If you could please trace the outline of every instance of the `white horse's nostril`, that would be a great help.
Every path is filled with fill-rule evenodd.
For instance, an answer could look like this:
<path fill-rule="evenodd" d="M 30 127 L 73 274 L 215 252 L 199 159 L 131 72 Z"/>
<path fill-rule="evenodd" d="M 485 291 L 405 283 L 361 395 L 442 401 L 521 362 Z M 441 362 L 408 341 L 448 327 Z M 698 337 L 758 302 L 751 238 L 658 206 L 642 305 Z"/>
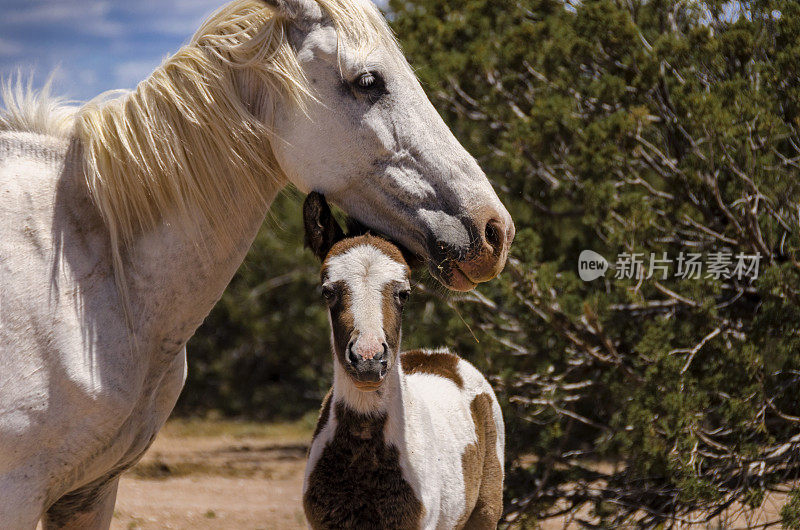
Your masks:
<path fill-rule="evenodd" d="M 486 224 L 484 232 L 485 241 L 491 246 L 495 253 L 498 253 L 503 247 L 505 240 L 504 234 L 505 230 L 500 221 L 496 219 L 491 219 Z"/>

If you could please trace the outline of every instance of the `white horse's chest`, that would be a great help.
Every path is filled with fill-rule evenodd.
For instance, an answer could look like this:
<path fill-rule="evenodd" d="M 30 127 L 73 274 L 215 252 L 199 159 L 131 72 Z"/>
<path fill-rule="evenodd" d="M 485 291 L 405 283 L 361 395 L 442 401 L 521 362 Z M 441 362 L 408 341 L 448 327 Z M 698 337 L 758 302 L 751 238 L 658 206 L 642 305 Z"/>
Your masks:
<path fill-rule="evenodd" d="M 17 496 L 34 511 L 71 489 L 139 457 L 171 411 L 185 378 L 185 359 L 180 344 L 173 347 L 167 366 L 157 373 L 147 359 L 132 351 L 113 280 L 107 234 L 75 175 L 64 174 L 66 143 L 33 135 L 17 135 L 46 147 L 9 149 L 5 133 L 0 136 L 0 205 L 3 221 L 0 231 L 0 367 L 0 487 L 4 497 L 12 504 Z M 4 520 L 4 501 L 0 498 L 0 520 Z"/>

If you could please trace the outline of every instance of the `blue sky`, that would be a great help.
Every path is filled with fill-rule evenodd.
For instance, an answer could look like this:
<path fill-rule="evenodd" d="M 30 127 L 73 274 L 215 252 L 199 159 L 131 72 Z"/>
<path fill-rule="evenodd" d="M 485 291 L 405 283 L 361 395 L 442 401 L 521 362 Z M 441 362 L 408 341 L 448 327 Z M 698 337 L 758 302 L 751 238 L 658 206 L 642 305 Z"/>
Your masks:
<path fill-rule="evenodd" d="M 106 90 L 120 88 L 132 88 L 152 71 L 161 61 L 187 41 L 205 17 L 223 4 L 222 0 L 0 0 L 0 77 L 5 79 L 19 69 L 25 74 L 34 73 L 34 85 L 41 85 L 50 73 L 55 70 L 54 93 L 76 100 L 86 100 Z"/>

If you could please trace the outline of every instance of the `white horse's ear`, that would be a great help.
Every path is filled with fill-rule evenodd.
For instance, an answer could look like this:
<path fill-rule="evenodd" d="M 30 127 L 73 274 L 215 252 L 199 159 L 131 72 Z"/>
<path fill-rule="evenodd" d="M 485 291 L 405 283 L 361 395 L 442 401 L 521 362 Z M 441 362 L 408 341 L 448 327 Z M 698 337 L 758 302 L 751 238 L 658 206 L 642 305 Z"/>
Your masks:
<path fill-rule="evenodd" d="M 344 237 L 343 231 L 334 217 L 323 195 L 317 192 L 310 192 L 303 205 L 303 217 L 305 233 L 305 243 L 321 261 L 324 261 L 333 245 Z"/>
<path fill-rule="evenodd" d="M 313 0 L 261 0 L 266 4 L 283 17 L 299 24 L 321 20 L 323 13 L 321 8 L 317 2 Z"/>

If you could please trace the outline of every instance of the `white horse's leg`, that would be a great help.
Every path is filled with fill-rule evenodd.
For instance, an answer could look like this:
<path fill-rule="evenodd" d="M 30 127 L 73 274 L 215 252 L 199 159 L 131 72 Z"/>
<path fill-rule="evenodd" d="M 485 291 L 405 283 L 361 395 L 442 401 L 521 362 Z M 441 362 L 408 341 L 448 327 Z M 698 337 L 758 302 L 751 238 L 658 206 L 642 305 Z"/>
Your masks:
<path fill-rule="evenodd" d="M 49 508 L 43 520 L 45 530 L 57 529 L 92 530 L 105 530 L 109 528 L 113 514 L 118 486 L 119 477 L 115 475 L 113 479 L 100 482 L 64 495 Z"/>
<path fill-rule="evenodd" d="M 12 530 L 34 530 L 41 515 L 44 498 L 44 492 L 38 490 L 33 484 L 25 484 L 23 479 L 17 476 L 7 475 L 0 477 L 0 528 Z"/>

